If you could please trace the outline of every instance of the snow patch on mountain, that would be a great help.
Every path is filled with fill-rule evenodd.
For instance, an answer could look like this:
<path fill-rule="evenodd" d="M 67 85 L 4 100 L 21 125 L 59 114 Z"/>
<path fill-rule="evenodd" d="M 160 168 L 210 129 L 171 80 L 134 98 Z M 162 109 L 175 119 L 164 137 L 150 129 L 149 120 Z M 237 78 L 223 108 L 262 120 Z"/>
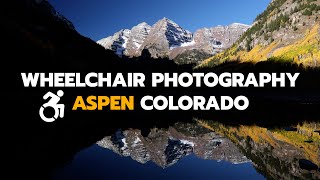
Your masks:
<path fill-rule="evenodd" d="M 181 140 L 179 141 L 183 144 L 187 144 L 192 146 L 193 147 L 196 145 L 192 142 L 187 140 Z"/>
<path fill-rule="evenodd" d="M 186 42 L 181 44 L 181 47 L 184 47 L 191 46 L 195 45 L 195 41 L 193 40 L 190 42 Z"/>
<path fill-rule="evenodd" d="M 183 47 L 187 47 L 194 46 L 195 45 L 195 41 L 193 39 L 191 42 L 187 42 L 183 43 L 179 46 L 174 46 L 170 47 L 170 50 L 173 50 L 174 48 Z"/>

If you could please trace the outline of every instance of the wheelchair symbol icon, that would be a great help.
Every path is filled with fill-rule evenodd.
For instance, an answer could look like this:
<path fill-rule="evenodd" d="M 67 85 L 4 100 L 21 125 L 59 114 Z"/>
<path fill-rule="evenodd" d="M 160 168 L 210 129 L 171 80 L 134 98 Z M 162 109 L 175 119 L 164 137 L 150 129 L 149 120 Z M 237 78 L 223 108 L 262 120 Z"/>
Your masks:
<path fill-rule="evenodd" d="M 48 102 L 42 105 L 39 110 L 39 114 L 42 120 L 46 122 L 53 122 L 59 118 L 59 117 L 62 118 L 64 117 L 64 111 L 65 105 L 63 104 L 59 104 L 57 103 L 61 100 L 60 99 L 64 94 L 65 93 L 61 90 L 60 89 L 57 93 L 57 95 L 52 93 L 53 92 L 49 92 L 44 95 L 43 98 L 45 100 L 49 98 L 51 98 Z M 54 110 L 54 116 L 49 118 L 44 115 L 44 109 L 48 107 L 52 107 Z"/>

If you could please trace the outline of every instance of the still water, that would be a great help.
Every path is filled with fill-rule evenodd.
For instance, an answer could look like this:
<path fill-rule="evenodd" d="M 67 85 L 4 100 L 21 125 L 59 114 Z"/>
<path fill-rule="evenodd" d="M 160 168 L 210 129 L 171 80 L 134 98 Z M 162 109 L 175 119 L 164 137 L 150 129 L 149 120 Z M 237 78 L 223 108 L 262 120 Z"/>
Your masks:
<path fill-rule="evenodd" d="M 195 123 L 178 123 L 166 129 L 152 128 L 146 137 L 137 129 L 118 130 L 90 147 L 76 154 L 71 162 L 64 167 L 56 170 L 53 175 L 53 179 L 176 179 L 297 179 L 320 179 L 319 167 L 320 151 L 319 123 L 310 123 L 282 129 L 271 129 L 255 126 L 227 126 L 213 121 L 199 121 Z"/>
<path fill-rule="evenodd" d="M 176 164 L 165 169 L 158 166 L 152 162 L 148 162 L 145 164 L 141 164 L 133 160 L 129 157 L 122 157 L 114 153 L 110 150 L 103 149 L 97 145 L 95 145 L 85 150 L 84 150 L 77 155 L 71 164 L 67 166 L 63 169 L 58 171 L 54 177 L 54 179 L 155 179 L 213 179 L 217 178 L 222 179 L 234 179 L 238 178 L 249 179 L 264 179 L 264 177 L 258 173 L 256 171 L 251 163 L 245 163 L 236 165 L 229 162 L 221 161 L 221 162 L 210 160 L 204 160 L 195 156 L 194 154 L 188 156 L 182 159 Z"/>

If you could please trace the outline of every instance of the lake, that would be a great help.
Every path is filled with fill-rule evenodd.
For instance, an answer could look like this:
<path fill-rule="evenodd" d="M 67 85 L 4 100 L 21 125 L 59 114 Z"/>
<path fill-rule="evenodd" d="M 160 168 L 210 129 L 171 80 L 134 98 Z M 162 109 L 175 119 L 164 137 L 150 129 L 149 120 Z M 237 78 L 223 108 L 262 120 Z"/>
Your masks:
<path fill-rule="evenodd" d="M 57 168 L 52 175 L 52 179 L 152 179 L 237 179 L 285 179 L 315 179 L 320 178 L 319 165 L 320 160 L 319 153 L 320 140 L 318 130 L 320 123 L 305 123 L 301 125 L 279 129 L 275 128 L 270 129 L 253 125 L 249 126 L 230 126 L 212 121 L 198 120 L 193 123 L 177 123 L 167 128 L 151 128 L 147 134 L 138 129 L 118 129 L 95 144 L 77 153 L 71 161 L 63 167 Z"/>
<path fill-rule="evenodd" d="M 176 164 L 165 169 L 158 166 L 152 162 L 148 162 L 145 164 L 141 164 L 133 160 L 129 157 L 123 157 L 109 150 L 102 148 L 97 145 L 93 145 L 93 146 L 78 153 L 71 164 L 62 169 L 57 171 L 53 179 L 81 179 L 85 180 L 90 179 L 154 179 L 213 179 L 217 178 L 222 179 L 233 179 L 237 178 L 252 179 L 264 179 L 264 177 L 258 173 L 250 162 L 241 164 L 233 164 L 229 162 L 223 161 L 204 160 L 192 154 L 182 159 Z"/>

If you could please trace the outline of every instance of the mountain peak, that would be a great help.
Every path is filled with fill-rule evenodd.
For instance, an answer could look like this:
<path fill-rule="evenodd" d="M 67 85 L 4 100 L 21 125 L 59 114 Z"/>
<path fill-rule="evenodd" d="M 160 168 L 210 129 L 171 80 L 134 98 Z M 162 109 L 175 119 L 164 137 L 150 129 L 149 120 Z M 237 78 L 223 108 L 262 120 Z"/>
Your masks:
<path fill-rule="evenodd" d="M 164 17 L 164 18 L 160 20 L 154 25 L 153 26 L 151 31 L 150 32 L 149 38 L 147 38 L 147 40 L 146 45 L 154 47 L 161 46 L 160 49 L 169 49 L 180 46 L 185 43 L 191 42 L 193 38 L 193 37 L 192 33 L 184 29 L 176 23 L 168 18 Z M 161 43 L 162 41 L 161 45 L 158 45 L 160 41 Z M 164 46 L 162 45 L 167 44 Z"/>
<path fill-rule="evenodd" d="M 136 26 L 143 27 L 151 27 L 148 23 L 144 22 L 140 23 Z"/>
<path fill-rule="evenodd" d="M 125 33 L 130 33 L 131 30 L 129 29 L 121 29 L 120 32 Z"/>
<path fill-rule="evenodd" d="M 228 26 L 233 27 L 237 27 L 241 26 L 244 27 L 248 27 L 248 28 L 252 26 L 246 24 L 240 23 L 233 23 Z"/>
<path fill-rule="evenodd" d="M 176 23 L 169 19 L 165 17 L 161 19 L 156 22 L 156 24 L 163 23 L 161 24 L 173 23 L 171 24 L 176 24 Z"/>
<path fill-rule="evenodd" d="M 164 17 L 160 20 L 167 21 L 171 21 L 169 18 L 165 17 Z"/>
<path fill-rule="evenodd" d="M 250 28 L 251 26 L 246 24 L 240 23 L 233 23 L 231 24 L 223 26 L 225 25 L 218 25 L 215 27 L 212 28 L 226 28 L 230 27 L 243 28 Z"/>
<path fill-rule="evenodd" d="M 99 41 L 97 42 L 102 45 L 107 49 L 110 49 L 114 51 L 120 56 L 124 55 L 132 57 L 133 56 L 140 56 L 143 49 L 148 49 L 153 58 L 164 57 L 168 57 L 173 59 L 179 54 L 188 50 L 195 49 L 211 55 L 222 49 L 230 47 L 239 37 L 245 31 L 250 27 L 240 23 L 234 23 L 228 26 L 220 26 L 213 28 L 209 28 L 201 29 L 194 33 L 194 34 L 183 28 L 168 18 L 164 17 L 151 26 L 144 22 L 143 22 L 135 26 L 130 30 L 124 29 L 112 36 Z"/>
<path fill-rule="evenodd" d="M 168 18 L 165 17 L 163 18 L 156 23 L 156 24 L 161 23 L 165 25 L 169 24 L 173 24 L 175 26 L 179 26 L 177 23 L 172 20 Z"/>

